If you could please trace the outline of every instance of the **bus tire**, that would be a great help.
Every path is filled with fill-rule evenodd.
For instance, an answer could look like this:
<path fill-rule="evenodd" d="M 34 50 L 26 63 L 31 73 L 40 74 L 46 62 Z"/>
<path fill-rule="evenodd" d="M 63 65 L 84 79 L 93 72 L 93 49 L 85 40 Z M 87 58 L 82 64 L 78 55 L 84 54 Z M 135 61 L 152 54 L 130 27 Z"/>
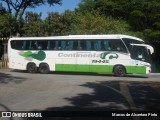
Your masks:
<path fill-rule="evenodd" d="M 39 71 L 41 74 L 45 74 L 49 73 L 50 69 L 48 65 L 49 64 L 43 63 L 41 63 L 39 67 Z"/>
<path fill-rule="evenodd" d="M 37 67 L 35 63 L 29 63 L 27 66 L 27 71 L 30 73 L 36 73 L 37 71 Z"/>
<path fill-rule="evenodd" d="M 126 71 L 124 66 L 120 65 L 118 65 L 114 67 L 114 71 L 113 71 L 115 76 L 120 77 L 124 77 L 126 75 Z"/>

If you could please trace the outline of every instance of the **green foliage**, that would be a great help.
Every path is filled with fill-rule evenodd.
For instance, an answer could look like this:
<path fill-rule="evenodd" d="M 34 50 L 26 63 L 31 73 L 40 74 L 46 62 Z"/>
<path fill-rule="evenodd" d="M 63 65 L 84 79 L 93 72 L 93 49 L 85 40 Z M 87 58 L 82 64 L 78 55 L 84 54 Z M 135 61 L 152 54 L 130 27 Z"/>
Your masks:
<path fill-rule="evenodd" d="M 79 12 L 76 14 L 76 18 L 75 18 L 73 23 L 71 27 L 72 27 L 72 29 L 71 33 L 74 34 L 113 34 L 126 33 L 128 29 L 129 26 L 128 25 L 125 21 L 120 20 L 116 20 L 111 17 L 107 17 L 103 15 L 100 15 L 99 12 L 95 11 L 93 11 L 87 12 L 87 11 L 84 13 Z"/>
<path fill-rule="evenodd" d="M 48 12 L 48 17 L 46 18 L 44 22 L 45 22 L 46 35 L 47 34 L 49 36 L 59 35 L 59 32 L 60 34 L 63 28 L 63 24 L 60 22 L 62 19 L 62 18 L 60 14 L 56 12 L 50 12 L 49 14 Z"/>
<path fill-rule="evenodd" d="M 41 13 L 39 14 L 31 12 L 28 12 L 26 13 L 25 22 L 23 29 L 23 36 L 52 36 L 65 35 L 70 33 L 70 27 L 73 19 L 74 13 L 70 11 L 66 11 L 62 14 L 60 14 L 56 12 L 52 12 L 48 13 L 48 15 L 45 20 L 42 20 L 41 17 Z"/>
<path fill-rule="evenodd" d="M 0 5 L 0 15 L 4 15 L 6 12 L 6 10 L 3 6 L 1 2 Z"/>
<path fill-rule="evenodd" d="M 60 14 L 56 12 L 52 12 L 48 13 L 48 17 L 44 20 L 45 26 L 45 35 L 47 36 L 51 36 L 64 35 L 69 34 L 70 30 L 70 25 L 71 25 L 74 14 L 73 12 L 66 10 L 68 11 L 66 11 L 62 14 Z"/>
<path fill-rule="evenodd" d="M 143 35 L 143 39 L 145 36 L 145 29 L 152 29 L 153 32 L 159 30 L 160 24 L 160 13 L 159 15 L 160 7 L 160 1 L 158 0 L 151 0 L 153 1 L 145 0 L 140 0 L 142 1 L 136 0 L 82 0 L 81 4 L 79 5 L 79 9 L 76 10 L 81 12 L 85 11 L 89 11 L 88 12 L 92 10 L 99 11 L 100 14 L 107 16 L 111 16 L 115 19 L 117 19 L 119 20 L 120 18 L 124 20 L 128 23 L 129 23 L 131 29 L 130 30 L 136 33 L 140 31 Z"/>
<path fill-rule="evenodd" d="M 23 36 L 32 37 L 30 36 L 34 37 L 39 36 L 43 36 L 43 31 L 42 33 L 43 29 L 43 21 L 41 19 L 41 12 L 40 14 L 31 12 L 27 12 L 26 15 L 25 19 L 25 23 L 23 27 Z"/>
<path fill-rule="evenodd" d="M 0 37 L 8 37 L 16 34 L 18 30 L 18 22 L 17 22 L 15 17 L 14 17 L 9 14 L 3 14 L 5 15 L 0 15 Z"/>
<path fill-rule="evenodd" d="M 139 31 L 143 30 L 146 26 L 146 24 L 145 24 L 147 21 L 147 19 L 145 15 L 142 11 L 136 10 L 134 10 L 134 11 L 130 13 L 129 22 L 132 27 L 132 30 L 135 31 Z"/>

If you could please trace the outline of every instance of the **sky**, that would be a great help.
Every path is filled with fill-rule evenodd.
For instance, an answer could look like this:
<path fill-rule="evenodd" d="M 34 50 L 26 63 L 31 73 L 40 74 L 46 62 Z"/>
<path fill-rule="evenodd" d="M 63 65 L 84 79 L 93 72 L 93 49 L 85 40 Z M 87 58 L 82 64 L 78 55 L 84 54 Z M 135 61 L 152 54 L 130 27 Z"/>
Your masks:
<path fill-rule="evenodd" d="M 57 12 L 62 13 L 66 10 L 70 10 L 73 11 L 76 7 L 77 9 L 78 5 L 81 1 L 82 0 L 62 0 L 62 5 L 55 5 L 50 7 L 48 4 L 36 7 L 37 8 L 29 8 L 25 11 L 30 11 L 38 13 L 42 12 L 42 19 L 44 19 L 49 15 L 46 13 L 51 12 Z M 4 7 L 6 7 L 8 6 L 4 3 L 2 3 Z"/>
<path fill-rule="evenodd" d="M 72 11 L 76 8 L 77 8 L 79 3 L 80 3 L 81 0 L 62 0 L 62 5 L 55 5 L 50 7 L 49 5 L 45 5 L 30 9 L 27 9 L 27 11 L 37 12 L 38 13 L 42 12 L 42 19 L 44 19 L 49 15 L 46 13 L 51 12 L 57 12 L 62 13 L 66 10 L 71 10 Z"/>

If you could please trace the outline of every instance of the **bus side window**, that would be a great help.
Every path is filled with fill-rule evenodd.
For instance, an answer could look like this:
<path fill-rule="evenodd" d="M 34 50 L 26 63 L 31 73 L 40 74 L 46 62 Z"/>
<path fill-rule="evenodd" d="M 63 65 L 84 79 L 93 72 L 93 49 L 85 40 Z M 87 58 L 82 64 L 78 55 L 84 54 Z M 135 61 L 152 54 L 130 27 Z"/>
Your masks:
<path fill-rule="evenodd" d="M 38 45 L 37 41 L 30 40 L 29 43 L 29 50 L 37 50 L 38 46 Z"/>
<path fill-rule="evenodd" d="M 51 45 L 49 40 L 45 42 L 47 42 L 47 45 L 46 50 L 50 50 L 51 49 Z"/>
<path fill-rule="evenodd" d="M 96 40 L 95 42 L 94 40 L 94 50 L 101 50 L 101 41 Z"/>
<path fill-rule="evenodd" d="M 32 50 L 32 41 L 29 41 L 29 50 Z"/>
<path fill-rule="evenodd" d="M 44 44 L 45 48 L 43 49 L 48 50 L 56 50 L 55 41 L 51 40 L 46 40 L 48 41 L 44 41 Z"/>
<path fill-rule="evenodd" d="M 116 51 L 123 52 L 125 52 L 126 54 L 127 50 L 124 44 L 121 39 L 117 39 L 116 41 L 115 39 Z"/>
<path fill-rule="evenodd" d="M 30 45 L 30 41 L 26 41 L 26 46 L 24 50 L 31 50 L 29 49 Z"/>
<path fill-rule="evenodd" d="M 110 51 L 109 42 L 110 41 L 106 40 L 104 41 L 103 42 L 104 46 L 104 50 L 108 51 L 109 49 Z"/>
<path fill-rule="evenodd" d="M 50 46 L 48 46 L 48 40 L 41 40 L 40 42 L 40 46 L 42 46 L 42 49 L 40 50 L 50 50 L 47 48 L 50 48 Z"/>
<path fill-rule="evenodd" d="M 40 48 L 38 45 L 38 41 L 31 41 L 33 42 L 32 47 L 33 50 L 38 50 L 38 46 Z"/>
<path fill-rule="evenodd" d="M 13 40 L 11 42 L 11 48 L 14 49 L 18 49 L 16 48 L 17 44 L 16 46 L 16 42 L 17 41 Z"/>
<path fill-rule="evenodd" d="M 29 41 L 29 50 L 35 50 L 35 46 L 34 43 L 35 45 L 34 41 Z"/>
<path fill-rule="evenodd" d="M 77 48 L 77 50 L 82 50 L 82 41 L 78 40 L 78 45 L 76 46 Z M 77 41 L 76 40 L 76 42 L 77 42 Z"/>
<path fill-rule="evenodd" d="M 23 41 L 22 44 L 22 49 L 25 50 L 26 50 L 26 41 Z"/>
<path fill-rule="evenodd" d="M 55 44 L 54 50 L 60 50 L 62 48 L 59 46 L 59 42 L 61 41 L 57 41 L 56 39 Z"/>
<path fill-rule="evenodd" d="M 38 40 L 40 41 L 36 41 L 36 47 L 38 50 L 42 50 L 43 49 L 44 51 L 45 47 L 45 42 L 42 40 Z"/>
<path fill-rule="evenodd" d="M 72 50 L 74 45 L 74 41 L 68 41 L 66 46 L 66 50 Z"/>
<path fill-rule="evenodd" d="M 16 49 L 18 50 L 22 50 L 22 41 L 21 40 L 17 40 L 16 43 L 16 47 L 17 45 Z"/>
<path fill-rule="evenodd" d="M 66 48 L 66 41 L 61 41 L 61 50 L 65 50 Z"/>
<path fill-rule="evenodd" d="M 86 43 L 86 50 L 91 50 L 91 41 L 87 40 Z"/>

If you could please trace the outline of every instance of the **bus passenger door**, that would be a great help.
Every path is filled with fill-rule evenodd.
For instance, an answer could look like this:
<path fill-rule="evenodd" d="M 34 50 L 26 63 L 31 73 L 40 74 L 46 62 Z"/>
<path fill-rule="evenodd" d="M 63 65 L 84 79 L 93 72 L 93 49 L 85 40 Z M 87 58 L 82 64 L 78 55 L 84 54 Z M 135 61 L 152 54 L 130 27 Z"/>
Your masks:
<path fill-rule="evenodd" d="M 147 50 L 145 46 L 135 46 L 137 45 L 133 46 L 133 51 L 134 51 L 131 55 L 132 58 L 134 62 L 134 66 L 132 68 L 133 73 L 140 74 L 146 74 L 146 66 L 149 61 L 149 56 Z"/>

